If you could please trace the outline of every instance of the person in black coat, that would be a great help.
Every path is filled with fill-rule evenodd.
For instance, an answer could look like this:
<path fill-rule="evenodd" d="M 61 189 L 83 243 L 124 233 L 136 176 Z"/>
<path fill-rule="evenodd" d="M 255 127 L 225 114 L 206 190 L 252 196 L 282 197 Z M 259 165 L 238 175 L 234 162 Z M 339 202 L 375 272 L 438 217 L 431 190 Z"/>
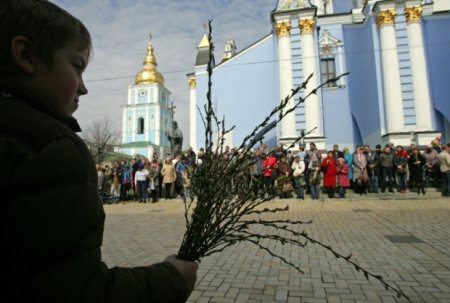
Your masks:
<path fill-rule="evenodd" d="M 425 192 L 423 178 L 424 173 L 423 168 L 426 162 L 425 158 L 419 151 L 417 147 L 414 147 L 411 154 L 409 159 L 408 160 L 408 164 L 410 171 L 410 177 L 411 181 L 415 186 L 417 190 L 417 192 L 420 196 L 420 194 L 425 195 Z"/>
<path fill-rule="evenodd" d="M 154 265 L 129 268 L 118 267 L 110 268 L 100 260 L 105 217 L 103 206 L 99 201 L 95 163 L 85 144 L 76 133 L 81 130 L 72 115 L 78 106 L 80 96 L 88 94 L 82 76 L 87 64 L 92 46 L 89 32 L 79 20 L 57 6 L 45 0 L 0 0 L 0 165 L 3 171 L 0 175 L 1 215 L 0 257 L 3 263 L 2 270 L 3 281 L 0 285 L 0 302 L 185 302 L 192 290 L 196 279 L 197 263 L 180 260 L 173 255 Z"/>

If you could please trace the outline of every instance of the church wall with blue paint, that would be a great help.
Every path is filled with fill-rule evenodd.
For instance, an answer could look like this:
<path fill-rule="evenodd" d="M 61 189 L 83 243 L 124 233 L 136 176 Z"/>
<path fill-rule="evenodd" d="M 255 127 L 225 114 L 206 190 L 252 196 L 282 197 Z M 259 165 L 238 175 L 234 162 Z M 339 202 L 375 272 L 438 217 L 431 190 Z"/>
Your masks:
<path fill-rule="evenodd" d="M 348 9 L 343 9 L 331 0 L 301 1 L 281 0 L 274 4 L 274 11 L 268 12 L 273 28 L 272 32 L 237 53 L 233 39 L 228 40 L 221 62 L 214 63 L 212 100 L 213 108 L 220 119 L 224 116 L 227 126 L 235 125 L 233 132 L 226 137 L 226 145 L 238 146 L 242 140 L 271 110 L 284 97 L 283 93 L 300 84 L 312 73 L 314 77 L 310 83 L 316 85 L 342 73 L 349 72 L 348 76 L 326 86 L 296 110 L 294 116 L 279 124 L 276 130 L 264 140 L 271 144 L 292 142 L 301 132 L 317 126 L 317 130 L 306 137 L 306 142 L 314 142 L 322 149 L 330 149 L 334 143 L 351 148 L 359 144 L 374 144 L 391 142 L 402 145 L 413 143 L 424 146 L 437 136 L 442 136 L 443 143 L 450 138 L 450 89 L 445 78 L 450 66 L 448 58 L 450 51 L 450 1 L 391 0 L 347 1 Z M 196 106 L 202 108 L 206 101 L 207 83 L 206 67 L 208 63 L 209 44 L 205 36 L 199 45 L 194 70 L 189 76 L 191 121 L 190 145 L 197 149 L 204 146 L 204 127 Z M 313 88 L 309 85 L 302 96 Z"/>

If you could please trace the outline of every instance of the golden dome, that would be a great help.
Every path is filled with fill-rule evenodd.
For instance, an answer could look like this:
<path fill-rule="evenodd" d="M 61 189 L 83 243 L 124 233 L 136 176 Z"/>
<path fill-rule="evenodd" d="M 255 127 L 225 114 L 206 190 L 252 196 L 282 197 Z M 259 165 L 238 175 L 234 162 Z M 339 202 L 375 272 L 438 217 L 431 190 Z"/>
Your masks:
<path fill-rule="evenodd" d="M 142 70 L 138 72 L 135 78 L 135 84 L 142 84 L 159 83 L 164 86 L 164 79 L 161 73 L 156 70 L 157 63 L 153 51 L 153 47 L 150 41 L 147 50 L 147 54 L 144 60 L 143 65 L 144 66 Z"/>

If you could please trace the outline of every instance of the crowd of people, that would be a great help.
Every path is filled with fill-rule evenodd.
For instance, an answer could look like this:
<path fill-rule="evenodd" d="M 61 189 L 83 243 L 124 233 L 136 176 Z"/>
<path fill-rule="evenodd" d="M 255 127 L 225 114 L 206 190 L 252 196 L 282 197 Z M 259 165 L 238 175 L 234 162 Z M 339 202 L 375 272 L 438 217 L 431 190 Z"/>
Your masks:
<path fill-rule="evenodd" d="M 450 168 L 449 144 L 441 146 L 437 140 L 433 141 L 423 152 L 414 143 L 406 148 L 400 145 L 386 144 L 384 147 L 378 144 L 374 150 L 368 145 L 357 146 L 352 153 L 346 146 L 340 151 L 338 144 L 334 145 L 332 150 L 322 154 L 312 142 L 307 150 L 302 146 L 297 150 L 286 150 L 282 144 L 271 150 L 264 144 L 257 148 L 245 153 L 246 158 L 245 167 L 233 182 L 247 184 L 254 193 L 262 192 L 269 196 L 277 196 L 281 198 L 291 198 L 304 199 L 307 194 L 314 200 L 319 199 L 322 191 L 330 198 L 345 198 L 349 189 L 362 196 L 369 193 L 400 192 L 415 191 L 419 195 L 426 195 L 425 187 L 442 188 L 442 196 L 449 196 Z M 191 184 L 191 176 L 202 162 L 205 153 L 203 149 L 196 154 L 190 146 L 186 152 L 178 153 L 175 158 L 166 153 L 164 160 L 155 153 L 151 160 L 145 157 L 135 158 L 128 164 L 126 160 L 119 161 L 113 166 L 97 167 L 100 193 L 102 197 L 116 197 L 116 199 L 109 199 L 107 203 L 135 200 L 144 203 L 148 201 L 155 202 L 162 198 L 171 199 L 179 196 L 188 199 L 193 199 Z M 243 152 L 227 146 L 217 156 L 225 161 L 242 158 Z"/>
<path fill-rule="evenodd" d="M 164 160 L 155 152 L 151 159 L 142 156 L 134 158 L 130 161 L 124 160 L 117 160 L 114 165 L 107 164 L 102 166 L 97 164 L 98 186 L 101 200 L 105 203 L 124 203 L 135 200 L 141 203 L 145 203 L 149 202 L 156 203 L 160 198 L 168 199 L 172 199 L 179 196 L 189 199 L 193 198 L 191 192 L 191 175 L 199 160 L 192 148 L 190 148 L 184 153 L 177 153 L 176 157 L 171 157 L 170 154 L 166 154 Z"/>

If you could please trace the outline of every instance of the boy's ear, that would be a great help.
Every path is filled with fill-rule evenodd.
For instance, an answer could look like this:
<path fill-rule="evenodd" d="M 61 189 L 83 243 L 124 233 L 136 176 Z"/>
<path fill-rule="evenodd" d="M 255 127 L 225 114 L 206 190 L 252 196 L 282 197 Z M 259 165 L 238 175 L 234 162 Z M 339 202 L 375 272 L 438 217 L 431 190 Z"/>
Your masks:
<path fill-rule="evenodd" d="M 19 69 L 20 68 L 25 74 L 32 75 L 35 70 L 35 62 L 34 55 L 32 51 L 32 47 L 31 42 L 27 37 L 23 36 L 15 36 L 11 41 L 11 50 L 12 58 Z"/>

